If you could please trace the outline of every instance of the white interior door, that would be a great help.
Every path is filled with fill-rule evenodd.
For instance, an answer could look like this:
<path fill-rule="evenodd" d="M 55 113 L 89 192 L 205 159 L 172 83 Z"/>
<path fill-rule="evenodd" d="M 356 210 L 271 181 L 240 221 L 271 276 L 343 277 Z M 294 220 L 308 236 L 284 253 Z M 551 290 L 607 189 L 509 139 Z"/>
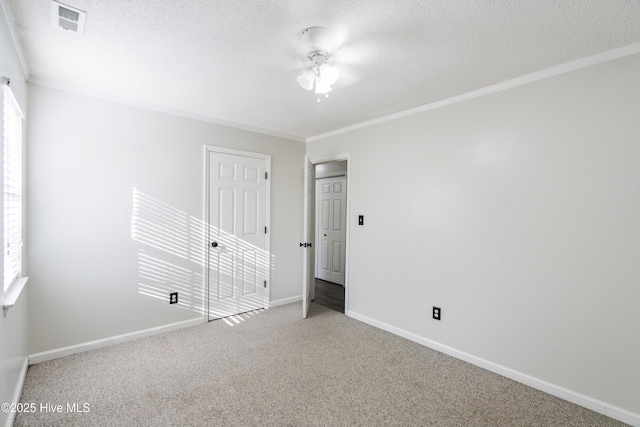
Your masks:
<path fill-rule="evenodd" d="M 314 178 L 313 165 L 308 157 L 305 155 L 304 192 L 304 212 L 303 241 L 304 246 L 302 247 L 303 255 L 303 318 L 307 317 L 313 295 L 314 283 L 313 252 L 313 248 L 305 245 L 313 242 L 313 235 L 314 225 L 313 216 L 314 212 L 313 208 L 314 198 L 313 200 Z"/>
<path fill-rule="evenodd" d="M 316 273 L 317 278 L 345 286 L 345 252 L 346 230 L 346 177 L 342 177 L 325 178 L 316 180 Z"/>
<path fill-rule="evenodd" d="M 208 318 L 211 320 L 268 306 L 266 287 L 269 268 L 269 257 L 267 251 L 266 225 L 267 213 L 267 191 L 266 176 L 268 160 L 264 157 L 255 157 L 221 152 L 209 151 L 208 173 L 209 177 L 209 208 L 208 307 Z"/>

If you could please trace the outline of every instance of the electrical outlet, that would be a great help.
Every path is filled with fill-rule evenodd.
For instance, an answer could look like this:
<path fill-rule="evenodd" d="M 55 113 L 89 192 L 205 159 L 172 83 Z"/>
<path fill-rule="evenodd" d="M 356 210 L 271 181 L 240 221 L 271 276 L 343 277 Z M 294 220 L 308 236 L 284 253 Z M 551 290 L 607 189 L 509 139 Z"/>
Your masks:
<path fill-rule="evenodd" d="M 441 308 L 433 306 L 433 319 L 440 321 L 441 319 Z"/>
<path fill-rule="evenodd" d="M 177 304 L 178 302 L 178 292 L 174 292 L 170 293 L 170 304 Z"/>

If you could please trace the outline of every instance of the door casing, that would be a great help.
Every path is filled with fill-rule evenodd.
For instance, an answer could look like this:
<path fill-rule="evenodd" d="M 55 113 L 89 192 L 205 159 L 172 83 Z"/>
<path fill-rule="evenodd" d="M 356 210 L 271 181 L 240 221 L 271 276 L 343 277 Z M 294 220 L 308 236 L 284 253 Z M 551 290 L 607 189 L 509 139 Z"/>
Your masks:
<path fill-rule="evenodd" d="M 315 165 L 339 161 L 346 161 L 347 172 L 346 177 L 346 189 L 347 193 L 346 198 L 346 228 L 345 251 L 345 314 L 348 315 L 350 299 L 349 294 L 350 239 L 351 193 L 351 169 L 350 152 L 337 155 L 314 159 L 309 159 L 315 170 Z M 309 220 L 305 215 L 304 222 L 311 221 L 313 224 L 305 224 L 314 230 L 312 234 L 314 240 L 315 240 L 315 209 L 313 209 L 313 216 Z M 303 277 L 303 295 L 307 291 L 307 287 L 312 285 L 307 277 Z M 310 189 L 312 193 L 310 199 L 315 201 L 315 181 Z M 307 248 L 307 250 L 315 251 L 316 241 L 313 240 L 311 248 Z M 305 182 L 304 192 L 310 191 L 307 187 L 308 183 Z M 311 258 L 315 260 L 315 252 Z"/>

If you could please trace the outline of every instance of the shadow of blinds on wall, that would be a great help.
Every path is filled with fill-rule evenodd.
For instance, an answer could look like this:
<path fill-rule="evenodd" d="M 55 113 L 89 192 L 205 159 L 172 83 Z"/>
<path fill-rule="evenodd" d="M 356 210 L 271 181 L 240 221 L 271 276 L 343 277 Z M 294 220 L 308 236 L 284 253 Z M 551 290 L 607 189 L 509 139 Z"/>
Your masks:
<path fill-rule="evenodd" d="M 4 210 L 3 214 L 4 222 L 4 272 L 3 287 L 5 294 L 21 273 L 22 237 L 22 129 L 24 116 L 10 87 L 9 79 L 3 79 L 3 135 L 4 157 L 3 173 L 4 185 Z"/>

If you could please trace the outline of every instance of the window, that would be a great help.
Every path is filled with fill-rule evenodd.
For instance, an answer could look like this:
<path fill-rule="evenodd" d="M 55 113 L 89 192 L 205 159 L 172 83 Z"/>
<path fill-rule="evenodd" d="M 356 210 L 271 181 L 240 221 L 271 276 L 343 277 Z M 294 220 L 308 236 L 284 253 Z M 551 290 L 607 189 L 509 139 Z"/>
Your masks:
<path fill-rule="evenodd" d="M 22 237 L 22 137 L 23 115 L 7 81 L 3 89 L 3 113 L 3 125 L 4 165 L 3 171 L 4 183 L 4 274 L 3 288 L 5 293 L 21 273 Z"/>

